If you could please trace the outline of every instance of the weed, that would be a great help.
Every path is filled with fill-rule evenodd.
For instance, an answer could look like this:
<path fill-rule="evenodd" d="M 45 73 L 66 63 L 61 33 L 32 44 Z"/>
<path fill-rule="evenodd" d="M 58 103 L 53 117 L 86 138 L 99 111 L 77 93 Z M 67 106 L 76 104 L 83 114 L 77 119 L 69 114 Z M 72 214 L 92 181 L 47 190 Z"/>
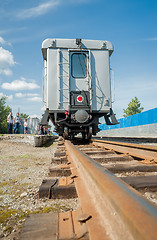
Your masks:
<path fill-rule="evenodd" d="M 18 216 L 19 213 L 20 215 L 20 211 L 19 210 L 11 209 L 10 209 L 6 207 L 0 207 L 0 223 L 3 224 L 7 223 L 7 220 L 14 216 Z"/>

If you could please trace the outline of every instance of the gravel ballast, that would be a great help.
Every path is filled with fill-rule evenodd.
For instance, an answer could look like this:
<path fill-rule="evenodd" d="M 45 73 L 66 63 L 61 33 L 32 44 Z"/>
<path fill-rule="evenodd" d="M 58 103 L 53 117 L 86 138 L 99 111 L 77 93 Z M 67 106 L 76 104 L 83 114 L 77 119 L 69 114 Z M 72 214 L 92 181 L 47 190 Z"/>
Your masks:
<path fill-rule="evenodd" d="M 58 140 L 56 140 L 50 145 L 46 147 L 35 147 L 29 144 L 20 143 L 19 138 L 17 143 L 15 140 L 11 142 L 11 138 L 0 138 L 0 174 L 1 178 L 0 185 L 0 239 L 8 239 L 13 240 L 19 239 L 19 233 L 26 219 L 29 214 L 53 212 L 64 211 L 72 210 L 77 208 L 77 199 L 59 200 L 43 199 L 39 199 L 38 195 L 39 189 L 43 179 L 48 178 L 48 169 L 51 164 L 51 160 L 56 149 Z"/>

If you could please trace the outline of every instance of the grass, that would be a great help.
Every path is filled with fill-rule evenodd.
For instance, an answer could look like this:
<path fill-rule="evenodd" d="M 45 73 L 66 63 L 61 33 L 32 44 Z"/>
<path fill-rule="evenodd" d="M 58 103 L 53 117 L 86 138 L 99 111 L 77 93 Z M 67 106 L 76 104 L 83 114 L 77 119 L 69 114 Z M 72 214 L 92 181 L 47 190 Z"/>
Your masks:
<path fill-rule="evenodd" d="M 37 156 L 32 152 L 25 151 L 21 156 L 19 151 L 14 153 L 18 155 L 13 155 L 13 151 L 7 155 L 11 154 L 13 156 L 0 156 L 0 159 L 4 159 L 7 160 L 2 162 L 6 163 L 6 167 L 10 167 L 11 171 L 15 171 L 16 174 L 6 177 L 5 171 L 3 177 L 3 182 L 0 183 L 0 226 L 6 235 L 10 233 L 15 229 L 16 230 L 21 228 L 27 216 L 28 215 L 33 214 L 44 213 L 64 211 L 67 209 L 63 204 L 56 204 L 54 203 L 47 205 L 42 204 L 42 207 L 40 207 L 40 199 L 36 200 L 38 194 L 36 190 L 37 189 L 33 190 L 33 195 L 30 190 L 33 183 L 31 180 L 26 179 L 27 181 L 24 180 L 30 176 L 31 176 L 30 171 L 20 171 L 21 169 L 25 169 L 30 168 L 31 164 L 34 164 L 35 167 L 40 169 L 41 168 L 35 165 L 41 165 L 45 164 L 45 158 L 41 159 Z M 17 201 L 21 201 L 21 205 L 25 201 L 29 201 L 33 196 L 32 204 L 29 204 L 24 207 L 20 205 L 12 204 L 12 202 L 16 203 Z M 24 197 L 23 201 L 20 195 L 24 192 L 28 192 L 28 196 Z M 25 175 L 28 174 L 28 176 Z M 39 206 L 38 204 L 39 201 Z"/>
<path fill-rule="evenodd" d="M 22 216 L 20 211 L 15 209 L 10 209 L 7 207 L 0 207 L 0 223 L 2 224 L 6 224 L 8 221 L 10 219 L 14 216 L 18 216 L 19 214 L 20 218 Z"/>
<path fill-rule="evenodd" d="M 15 209 L 9 209 L 7 206 L 3 207 L 1 205 L 0 210 L 0 222 L 2 229 L 3 227 L 3 232 L 6 233 L 10 234 L 12 231 L 15 225 L 16 224 L 21 220 L 26 218 L 27 214 L 22 212 L 22 211 Z"/>
<path fill-rule="evenodd" d="M 28 154 L 22 154 L 24 155 L 20 155 L 10 156 L 10 158 L 17 159 L 23 159 L 32 158 L 32 155 Z"/>
<path fill-rule="evenodd" d="M 19 176 L 19 178 L 12 180 L 8 181 L 4 181 L 1 183 L 0 184 L 0 194 L 1 198 L 0 202 L 1 201 L 3 200 L 3 196 L 8 195 L 9 193 L 10 197 L 14 198 L 19 196 L 22 192 L 27 191 L 28 183 L 20 183 L 21 179 L 22 181 L 22 176 Z M 7 188 L 7 192 L 6 190 Z"/>
<path fill-rule="evenodd" d="M 15 179 L 16 180 L 5 181 L 1 182 L 0 185 L 0 195 L 5 194 L 4 191 L 5 186 L 9 185 L 9 186 L 11 189 L 17 180 Z"/>
<path fill-rule="evenodd" d="M 66 206 L 58 204 L 55 204 L 51 207 L 47 207 L 41 208 L 41 207 L 38 209 L 33 211 L 27 210 L 24 213 L 22 210 L 16 209 L 11 209 L 7 206 L 0 206 L 0 222 L 2 229 L 3 227 L 3 232 L 6 233 L 10 234 L 14 228 L 14 226 L 22 220 L 23 223 L 18 226 L 19 229 L 21 229 L 25 220 L 26 219 L 28 215 L 34 214 L 45 213 L 54 212 L 58 212 L 61 210 L 65 211 L 69 210 Z"/>
<path fill-rule="evenodd" d="M 0 158 L 1 160 L 6 159 L 17 160 L 21 159 L 19 160 L 24 159 L 29 159 L 27 158 L 31 159 L 32 157 L 32 155 L 28 154 L 25 154 L 21 155 L 17 155 L 11 156 L 13 155 L 9 156 L 5 157 L 7 156 L 0 156 Z"/>

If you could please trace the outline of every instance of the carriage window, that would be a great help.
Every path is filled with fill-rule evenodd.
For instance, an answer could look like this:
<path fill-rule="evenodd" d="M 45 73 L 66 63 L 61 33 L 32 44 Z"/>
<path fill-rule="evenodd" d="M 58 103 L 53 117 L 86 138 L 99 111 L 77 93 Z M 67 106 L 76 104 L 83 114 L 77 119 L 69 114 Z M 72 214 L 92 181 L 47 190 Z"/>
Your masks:
<path fill-rule="evenodd" d="M 72 55 L 72 77 L 77 78 L 85 78 L 87 74 L 86 62 L 87 62 L 86 58 L 86 54 L 82 53 L 75 53 L 73 54 Z"/>

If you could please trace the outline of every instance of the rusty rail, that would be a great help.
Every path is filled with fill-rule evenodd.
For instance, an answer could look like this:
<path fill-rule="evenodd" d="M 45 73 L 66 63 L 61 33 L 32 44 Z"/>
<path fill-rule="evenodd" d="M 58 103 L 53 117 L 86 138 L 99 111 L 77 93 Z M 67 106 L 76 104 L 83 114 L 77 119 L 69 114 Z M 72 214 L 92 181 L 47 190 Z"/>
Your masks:
<path fill-rule="evenodd" d="M 75 183 L 83 212 L 87 216 L 89 216 L 88 221 L 86 222 L 89 233 L 90 240 L 111 239 L 117 240 L 142 239 L 140 240 L 149 239 L 157 239 L 157 208 L 145 199 L 135 190 L 121 180 L 116 177 L 106 169 L 105 169 L 83 153 L 68 141 L 65 142 L 68 159 L 71 163 L 71 170 L 74 176 L 78 176 L 75 179 Z"/>
<path fill-rule="evenodd" d="M 149 150 L 156 151 L 157 153 L 157 146 L 147 145 L 138 144 L 132 143 L 121 142 L 115 141 L 109 141 L 105 140 L 93 139 L 93 142 L 101 142 L 114 145 L 122 146 L 126 146 L 131 148 L 135 148 Z"/>
<path fill-rule="evenodd" d="M 153 162 L 157 162 L 157 147 L 153 146 L 148 146 L 135 144 L 129 143 L 114 142 L 110 141 L 97 140 L 93 140 L 93 144 L 98 146 L 113 150 L 120 153 L 128 154 L 131 156 L 143 159 L 143 160 L 147 160 Z"/>

